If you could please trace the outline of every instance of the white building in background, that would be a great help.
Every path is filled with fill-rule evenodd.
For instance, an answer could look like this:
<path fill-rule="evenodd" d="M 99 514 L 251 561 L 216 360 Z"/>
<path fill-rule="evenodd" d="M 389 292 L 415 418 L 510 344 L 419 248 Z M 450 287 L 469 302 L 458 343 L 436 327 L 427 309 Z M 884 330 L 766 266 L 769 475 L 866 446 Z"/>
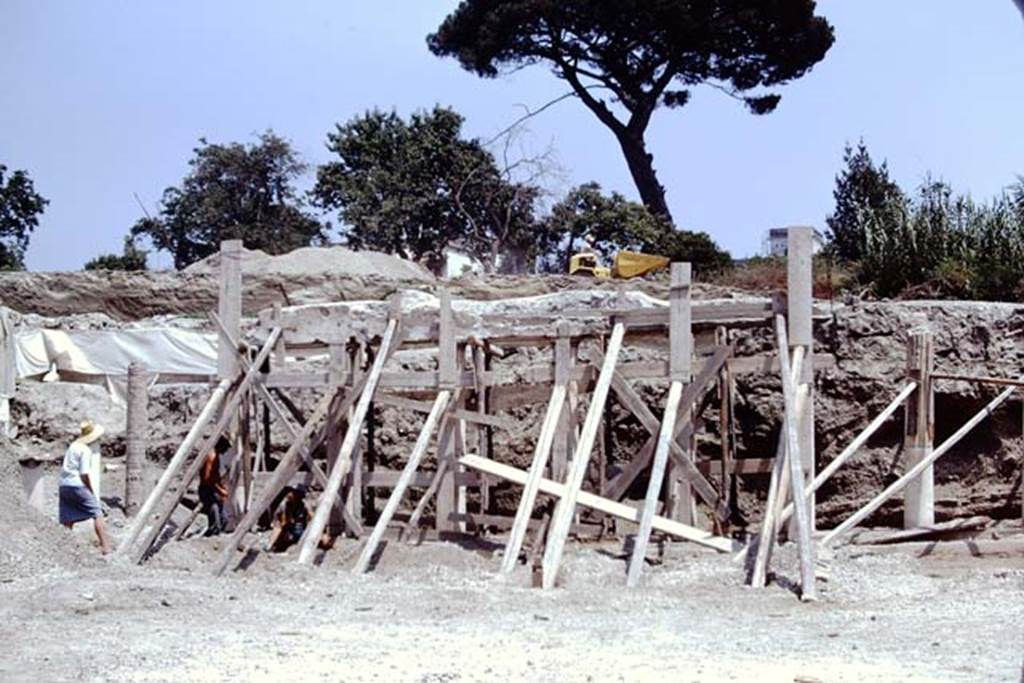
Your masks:
<path fill-rule="evenodd" d="M 762 245 L 762 251 L 764 256 L 771 257 L 786 257 L 788 254 L 788 228 L 771 228 L 767 232 Z M 812 253 L 817 255 L 824 247 L 824 239 L 822 234 L 818 230 L 814 230 L 814 235 Z"/>

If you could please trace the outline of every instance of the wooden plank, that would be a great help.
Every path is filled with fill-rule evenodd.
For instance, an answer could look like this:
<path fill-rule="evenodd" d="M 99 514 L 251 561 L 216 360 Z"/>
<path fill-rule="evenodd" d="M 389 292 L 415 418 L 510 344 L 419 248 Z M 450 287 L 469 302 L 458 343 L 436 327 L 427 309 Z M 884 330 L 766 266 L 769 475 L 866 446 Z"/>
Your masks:
<path fill-rule="evenodd" d="M 907 362 L 908 376 L 918 384 L 918 391 L 911 395 L 906 404 L 906 415 L 904 423 L 904 446 L 903 451 L 904 467 L 908 469 L 927 457 L 933 446 L 934 422 L 934 400 L 931 375 L 934 363 L 933 341 L 929 332 L 917 332 L 908 339 L 907 352 Z M 908 485 L 904 495 L 904 529 L 910 529 L 934 525 L 934 468 L 929 468 Z"/>
<path fill-rule="evenodd" d="M 786 445 L 788 453 L 789 470 L 798 534 L 797 539 L 800 558 L 801 588 L 801 601 L 812 601 L 817 599 L 814 550 L 811 538 L 810 517 L 805 489 L 804 470 L 800 456 L 802 444 L 800 440 L 799 423 L 800 416 L 796 402 L 797 387 L 790 369 L 785 317 L 779 314 L 776 318 L 776 328 L 782 374 L 782 381 L 785 410 L 784 414 Z M 810 347 L 804 345 L 800 346 L 805 349 Z"/>
<path fill-rule="evenodd" d="M 738 543 L 730 539 L 719 537 L 700 529 L 686 525 L 659 515 L 654 515 L 652 526 L 655 530 L 714 549 L 720 552 L 730 552 L 738 549 Z M 637 524 L 640 519 L 640 511 L 634 507 L 584 491 L 578 491 L 577 501 L 579 505 Z M 525 483 L 528 475 L 527 471 L 469 454 L 460 459 L 465 466 L 499 477 L 520 485 Z M 568 485 L 542 478 L 539 484 L 539 489 L 542 493 L 564 499 L 569 492 Z"/>
<path fill-rule="evenodd" d="M 202 466 L 204 457 L 213 447 L 235 416 L 248 388 L 259 371 L 259 367 L 269 355 L 281 332 L 280 328 L 275 328 L 268 337 L 256 358 L 256 362 L 246 371 L 224 408 L 213 429 L 198 449 L 198 455 L 185 471 L 181 488 L 175 492 L 169 492 L 169 501 L 157 515 L 156 520 L 150 527 L 150 531 L 132 557 L 135 563 L 141 562 L 150 548 L 157 539 L 163 528 L 172 515 L 189 482 L 197 476 Z"/>
<path fill-rule="evenodd" d="M 807 480 L 813 479 L 815 472 L 814 403 L 813 271 L 814 229 L 808 225 L 787 228 L 787 266 L 786 319 L 788 327 L 788 339 L 792 347 L 805 346 L 802 370 L 796 385 L 806 387 L 808 397 L 797 417 L 797 432 L 802 467 Z M 808 510 L 809 530 L 813 534 L 815 527 L 815 502 L 812 496 Z M 798 515 L 790 527 L 790 536 L 799 536 L 799 519 Z"/>
<path fill-rule="evenodd" d="M 930 375 L 933 380 L 945 380 L 962 382 L 991 384 L 1001 386 L 1009 386 L 1020 387 L 1024 386 L 1024 379 L 1003 378 L 983 376 L 973 376 L 957 374 L 941 373 L 932 372 Z"/>
<path fill-rule="evenodd" d="M 422 473 L 416 473 L 424 483 L 426 490 L 417 503 L 405 526 L 401 535 L 410 541 L 422 538 L 418 528 L 422 517 L 430 500 L 435 497 L 452 464 L 452 459 L 438 458 L 436 471 L 432 474 Z M 442 420 L 437 443 L 437 452 L 441 453 L 449 449 L 457 435 L 458 421 L 452 418 L 453 410 L 459 403 L 461 390 L 457 390 L 451 401 Z M 455 485 L 465 485 L 465 477 L 467 473 L 459 471 L 455 473 Z M 455 520 L 456 513 L 449 513 L 448 521 L 461 524 L 461 520 Z"/>
<path fill-rule="evenodd" d="M 411 479 L 426 452 L 438 423 L 447 407 L 452 395 L 450 390 L 445 389 L 438 394 L 431 411 L 428 415 L 421 430 L 416 443 L 402 472 L 402 476 L 392 492 L 352 571 L 356 575 L 366 572 L 388 525 L 396 512 L 409 485 Z"/>
<path fill-rule="evenodd" d="M 554 587 L 565 544 L 572 522 L 578 497 L 590 460 L 598 429 L 625 333 L 625 326 L 618 322 L 613 329 L 597 384 L 594 390 L 580 438 L 575 450 L 568 477 L 566 495 L 560 499 L 552 519 L 552 524 L 544 556 L 543 587 L 548 590 Z"/>
<path fill-rule="evenodd" d="M 674 442 L 672 437 L 683 391 L 683 380 L 676 379 L 671 382 L 663 418 L 660 429 L 647 490 L 642 510 L 639 529 L 634 537 L 633 550 L 627 574 L 627 587 L 634 587 L 638 584 L 646 554 L 654 516 L 667 467 L 670 447 Z"/>
<path fill-rule="evenodd" d="M 257 499 L 249 508 L 238 523 L 226 542 L 214 571 L 214 575 L 221 575 L 230 564 L 245 535 L 251 530 L 265 510 L 269 508 L 273 501 L 289 482 L 299 466 L 299 454 L 322 418 L 327 415 L 337 396 L 329 393 L 321 398 L 313 412 L 306 421 L 271 475 L 263 486 Z"/>
<path fill-rule="evenodd" d="M 826 534 L 820 542 L 824 546 L 831 544 L 839 537 L 854 527 L 875 511 L 887 500 L 904 489 L 908 484 L 954 446 L 976 426 L 987 417 L 1015 391 L 1017 387 L 1008 387 L 991 401 L 960 428 L 927 456 L 841 524 Z"/>
<path fill-rule="evenodd" d="M 439 531 L 457 531 L 457 526 L 448 519 L 452 513 L 459 512 L 465 493 L 456 483 L 454 477 L 455 466 L 453 465 L 455 438 L 450 438 L 438 444 L 437 459 L 439 464 L 438 473 L 441 478 L 435 495 L 436 503 L 435 528 Z M 438 353 L 439 387 L 450 392 L 456 388 L 460 362 L 459 349 L 450 294 L 443 288 L 439 295 L 438 324 Z M 442 460 L 447 460 L 447 466 L 443 468 L 439 465 Z M 450 415 L 446 419 L 452 419 Z"/>
<path fill-rule="evenodd" d="M 241 262 L 243 251 L 243 244 L 241 240 L 227 240 L 220 243 L 218 315 L 233 339 L 240 338 L 242 305 L 242 277 Z M 234 351 L 218 342 L 218 375 L 220 379 L 234 379 L 240 372 Z"/>
<path fill-rule="evenodd" d="M 534 454 L 506 547 L 500 570 L 503 574 L 510 574 L 516 566 L 527 528 L 534 509 L 540 480 L 543 476 L 557 431 L 558 422 L 564 411 L 568 384 L 564 382 L 555 385 L 543 420 L 539 437 L 535 447 Z"/>
<path fill-rule="evenodd" d="M 775 375 L 781 372 L 777 355 L 760 354 L 753 356 L 730 358 L 726 361 L 730 372 L 735 375 L 750 374 L 764 374 Z M 836 356 L 832 354 L 820 354 L 816 352 L 813 365 L 815 371 L 831 369 L 837 366 Z"/>
<path fill-rule="evenodd" d="M 784 433 L 780 430 L 774 462 L 761 527 L 758 535 L 757 552 L 749 579 L 749 585 L 759 589 L 766 585 L 767 569 L 778 529 L 777 514 L 785 500 L 785 486 L 787 467 L 787 456 L 786 441 Z M 798 347 L 792 357 L 791 372 L 799 373 L 802 368 L 804 348 Z M 793 378 L 799 377 L 798 373 Z"/>
<path fill-rule="evenodd" d="M 725 469 L 726 475 L 758 475 L 770 473 L 774 465 L 775 458 L 733 458 Z M 715 476 L 721 478 L 722 469 L 720 460 L 703 460 L 696 463 L 698 470 L 705 476 Z"/>
<path fill-rule="evenodd" d="M 130 525 L 115 553 L 115 556 L 125 556 L 136 541 L 153 512 L 157 503 L 168 490 L 172 482 L 187 460 L 198 440 L 209 423 L 214 419 L 232 384 L 231 380 L 221 380 L 214 390 L 184 439 L 172 457 L 156 484 L 143 503 Z"/>
<path fill-rule="evenodd" d="M 694 342 L 692 332 L 692 316 L 690 296 L 690 263 L 677 263 L 672 265 L 669 299 L 669 336 L 670 358 L 669 379 L 686 385 L 693 380 L 692 359 L 694 355 Z M 668 516 L 690 525 L 695 525 L 697 511 L 693 488 L 686 478 L 693 475 L 692 465 L 695 458 L 696 442 L 693 433 L 684 441 L 669 440 L 669 445 L 675 456 L 667 466 L 668 486 L 666 508 Z M 694 409 L 693 401 L 681 403 L 683 414 L 680 421 L 685 422 L 692 420 Z M 658 435 L 658 421 L 655 417 L 648 429 L 652 435 Z M 639 579 L 639 573 L 630 578 L 633 586 Z M 646 554 L 646 539 L 642 544 Z M 658 481 L 658 491 L 662 484 Z"/>
<path fill-rule="evenodd" d="M 466 410 L 458 409 L 452 413 L 455 418 L 474 424 L 495 427 L 506 430 L 512 430 L 515 426 L 514 421 L 510 418 Z M 423 401 L 385 393 L 380 393 L 375 398 L 376 404 L 405 409 L 423 413 L 429 413 L 432 406 L 431 401 Z"/>
<path fill-rule="evenodd" d="M 342 482 L 346 476 L 351 465 L 351 457 L 359 438 L 363 423 L 377 387 L 377 383 L 385 363 L 393 351 L 393 343 L 397 336 L 397 320 L 392 317 L 389 321 L 364 388 L 360 395 L 354 414 L 346 432 L 337 460 L 332 468 L 324 491 L 302 540 L 298 560 L 300 564 L 310 564 L 328 519 Z"/>

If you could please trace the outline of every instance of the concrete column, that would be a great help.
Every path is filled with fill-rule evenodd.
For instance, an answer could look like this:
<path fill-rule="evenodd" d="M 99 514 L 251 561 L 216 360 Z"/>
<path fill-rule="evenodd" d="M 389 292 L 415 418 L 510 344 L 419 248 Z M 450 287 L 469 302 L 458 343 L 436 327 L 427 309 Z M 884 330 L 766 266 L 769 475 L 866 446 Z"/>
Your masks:
<path fill-rule="evenodd" d="M 908 470 L 931 454 L 933 449 L 934 429 L 934 394 L 931 376 L 934 364 L 934 349 L 932 335 L 928 332 L 918 332 L 909 337 L 907 349 L 907 367 L 909 378 L 918 383 L 918 388 L 908 399 L 905 409 L 904 467 Z M 907 486 L 904 496 L 904 528 L 910 529 L 934 524 L 934 470 L 931 466 Z"/>
<path fill-rule="evenodd" d="M 126 477 L 124 499 L 124 508 L 127 516 L 134 516 L 145 498 L 147 485 L 145 474 L 148 427 L 147 411 L 148 401 L 148 374 L 140 363 L 132 362 L 128 367 L 127 378 L 126 448 L 125 465 Z"/>

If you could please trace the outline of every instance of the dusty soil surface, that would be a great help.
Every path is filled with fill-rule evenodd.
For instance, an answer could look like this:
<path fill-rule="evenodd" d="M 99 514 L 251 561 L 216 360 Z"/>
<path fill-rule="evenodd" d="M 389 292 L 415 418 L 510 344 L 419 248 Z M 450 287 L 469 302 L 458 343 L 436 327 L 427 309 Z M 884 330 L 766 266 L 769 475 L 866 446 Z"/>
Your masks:
<path fill-rule="evenodd" d="M 803 604 L 777 584 L 761 591 L 742 587 L 740 570 L 726 558 L 681 545 L 668 547 L 659 566 L 648 566 L 642 588 L 626 591 L 620 545 L 569 546 L 562 587 L 547 592 L 529 587 L 524 566 L 506 583 L 495 578 L 499 559 L 489 548 L 464 548 L 445 542 L 412 547 L 389 543 L 374 573 L 354 579 L 347 570 L 358 550 L 354 543 L 332 551 L 320 567 L 299 568 L 291 556 L 262 556 L 246 570 L 218 579 L 207 573 L 219 540 L 194 538 L 141 569 L 112 563 L 75 570 L 61 569 L 0 583 L 0 680 L 76 680 L 121 681 L 325 680 L 437 681 L 512 680 L 577 681 L 616 680 L 743 681 L 1016 681 L 1021 677 L 1024 570 L 1021 559 L 971 559 L 853 556 L 840 551 L 819 604 Z M 781 548 L 783 574 L 792 563 L 791 549 Z"/>

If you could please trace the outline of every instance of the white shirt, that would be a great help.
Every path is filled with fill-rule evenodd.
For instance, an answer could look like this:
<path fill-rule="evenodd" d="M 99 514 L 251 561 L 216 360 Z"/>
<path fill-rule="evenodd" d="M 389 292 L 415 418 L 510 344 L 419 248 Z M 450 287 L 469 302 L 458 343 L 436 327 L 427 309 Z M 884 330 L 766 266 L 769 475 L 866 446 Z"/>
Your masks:
<path fill-rule="evenodd" d="M 66 451 L 62 463 L 59 486 L 85 487 L 81 474 L 89 475 L 92 481 L 94 455 L 90 446 L 79 442 L 73 442 Z"/>

